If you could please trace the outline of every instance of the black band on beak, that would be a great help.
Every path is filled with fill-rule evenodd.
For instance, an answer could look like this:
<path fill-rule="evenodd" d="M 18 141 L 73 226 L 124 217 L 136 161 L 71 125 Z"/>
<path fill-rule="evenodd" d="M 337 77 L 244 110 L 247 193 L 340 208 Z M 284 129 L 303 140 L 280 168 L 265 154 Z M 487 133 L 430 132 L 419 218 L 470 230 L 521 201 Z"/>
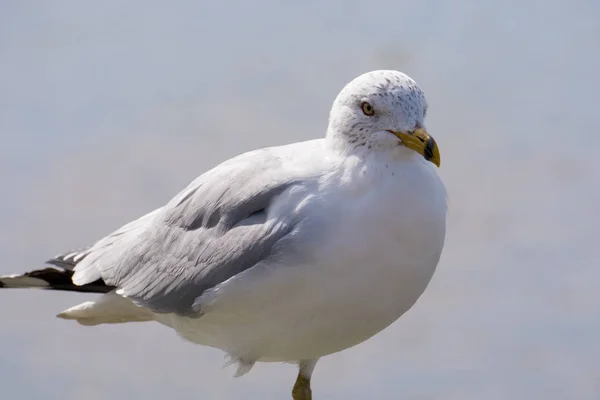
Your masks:
<path fill-rule="evenodd" d="M 425 144 L 424 153 L 424 158 L 428 161 L 432 159 L 434 155 L 433 154 L 433 150 L 435 145 L 435 141 L 431 138 L 428 138 Z"/>

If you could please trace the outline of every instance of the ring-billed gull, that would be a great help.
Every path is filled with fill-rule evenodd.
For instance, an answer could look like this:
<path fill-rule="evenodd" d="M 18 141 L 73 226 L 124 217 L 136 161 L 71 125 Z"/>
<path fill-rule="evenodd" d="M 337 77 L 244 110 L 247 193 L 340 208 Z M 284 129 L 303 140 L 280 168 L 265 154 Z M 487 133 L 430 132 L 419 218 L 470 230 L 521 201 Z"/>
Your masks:
<path fill-rule="evenodd" d="M 252 151 L 231 159 L 200 175 L 166 205 L 122 227 L 86 249 L 57 256 L 48 262 L 52 267 L 23 274 L 0 277 L 0 287 L 25 287 L 105 293 L 99 299 L 80 304 L 58 314 L 61 318 L 75 320 L 84 325 L 153 320 L 170 327 L 191 342 L 224 350 L 237 367 L 237 376 L 247 373 L 257 361 L 298 363 L 299 373 L 291 394 L 297 400 L 311 399 L 310 379 L 318 358 L 355 346 L 388 327 L 413 305 L 428 286 L 445 245 L 446 193 L 433 165 L 440 165 L 439 147 L 423 126 L 428 104 L 422 91 L 415 81 L 399 71 L 381 70 L 363 74 L 346 85 L 333 102 L 325 138 Z"/>

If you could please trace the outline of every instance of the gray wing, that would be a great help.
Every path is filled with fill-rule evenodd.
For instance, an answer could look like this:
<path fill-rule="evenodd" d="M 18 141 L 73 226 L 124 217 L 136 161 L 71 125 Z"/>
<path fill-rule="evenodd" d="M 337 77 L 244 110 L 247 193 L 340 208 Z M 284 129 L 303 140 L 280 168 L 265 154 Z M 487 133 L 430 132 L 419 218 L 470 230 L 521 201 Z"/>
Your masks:
<path fill-rule="evenodd" d="M 126 226 L 97 244 L 75 268 L 74 283 L 83 284 L 100 277 L 109 285 L 119 288 L 119 292 L 141 305 L 160 313 L 175 313 L 183 315 L 197 315 L 192 308 L 194 300 L 207 290 L 281 251 L 283 245 L 292 246 L 292 240 L 284 241 L 301 221 L 301 217 L 294 209 L 298 202 L 278 210 L 275 218 L 270 207 L 276 198 L 293 187 L 308 185 L 310 178 L 297 176 L 295 172 L 286 170 L 284 162 L 272 150 L 264 149 L 240 156 L 220 165 L 200 176 L 162 208 Z"/>
<path fill-rule="evenodd" d="M 123 226 L 114 232 L 96 242 L 93 246 L 60 254 L 45 262 L 47 263 L 66 270 L 73 270 L 77 267 L 79 270 L 79 263 L 86 259 L 87 264 L 92 264 L 99 259 L 103 257 L 108 257 L 115 246 L 123 246 L 132 241 L 136 240 L 137 236 L 150 225 L 154 218 L 163 208 L 159 208 Z M 99 270 L 87 269 L 86 281 L 101 279 Z"/>

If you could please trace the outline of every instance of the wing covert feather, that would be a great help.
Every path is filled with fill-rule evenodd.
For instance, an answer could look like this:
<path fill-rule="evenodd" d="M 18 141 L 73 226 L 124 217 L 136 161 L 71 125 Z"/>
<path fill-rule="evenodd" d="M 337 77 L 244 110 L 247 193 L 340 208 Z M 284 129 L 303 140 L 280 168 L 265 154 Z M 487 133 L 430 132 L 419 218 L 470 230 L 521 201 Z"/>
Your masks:
<path fill-rule="evenodd" d="M 93 250 L 75 269 L 77 275 L 80 271 L 95 270 L 107 284 L 119 288 L 119 293 L 128 297 L 138 304 L 160 313 L 176 313 L 182 315 L 197 315 L 191 305 L 205 291 L 271 257 L 274 247 L 280 250 L 279 242 L 292 247 L 294 241 L 283 241 L 298 225 L 302 218 L 294 203 L 278 208 L 276 218 L 271 211 L 272 201 L 285 192 L 311 184 L 311 177 L 301 176 L 293 169 L 286 169 L 285 161 L 268 149 L 261 149 L 232 159 L 201 175 L 160 210 L 155 211 L 150 222 L 137 232 L 137 236 L 122 243 L 117 242 L 96 259 Z M 92 277 L 94 273 L 81 274 Z"/>

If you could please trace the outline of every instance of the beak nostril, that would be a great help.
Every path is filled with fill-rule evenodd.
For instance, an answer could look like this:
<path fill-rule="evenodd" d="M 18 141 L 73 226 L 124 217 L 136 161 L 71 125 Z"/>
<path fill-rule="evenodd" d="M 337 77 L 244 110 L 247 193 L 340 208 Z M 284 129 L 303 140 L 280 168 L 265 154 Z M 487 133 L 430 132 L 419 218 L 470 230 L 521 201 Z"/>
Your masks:
<path fill-rule="evenodd" d="M 387 130 L 392 134 L 396 136 L 399 140 L 398 144 L 402 145 L 417 152 L 417 153 L 422 155 L 427 161 L 430 161 L 439 167 L 440 161 L 439 151 L 435 140 L 423 129 L 421 129 L 406 133 L 399 131 Z"/>

